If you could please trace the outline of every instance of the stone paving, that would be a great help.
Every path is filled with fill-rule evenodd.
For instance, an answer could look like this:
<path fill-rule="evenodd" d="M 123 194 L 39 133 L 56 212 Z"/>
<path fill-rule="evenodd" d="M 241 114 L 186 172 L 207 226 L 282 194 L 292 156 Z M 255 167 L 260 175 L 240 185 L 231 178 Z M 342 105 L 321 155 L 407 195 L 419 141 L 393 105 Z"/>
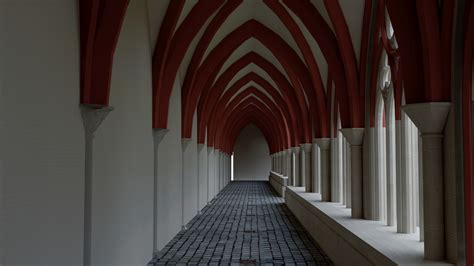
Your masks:
<path fill-rule="evenodd" d="M 334 265 L 322 251 L 287 208 L 282 198 L 277 196 L 268 182 L 232 182 L 202 211 L 202 215 L 196 216 L 188 225 L 188 230 L 179 233 L 148 265 Z"/>

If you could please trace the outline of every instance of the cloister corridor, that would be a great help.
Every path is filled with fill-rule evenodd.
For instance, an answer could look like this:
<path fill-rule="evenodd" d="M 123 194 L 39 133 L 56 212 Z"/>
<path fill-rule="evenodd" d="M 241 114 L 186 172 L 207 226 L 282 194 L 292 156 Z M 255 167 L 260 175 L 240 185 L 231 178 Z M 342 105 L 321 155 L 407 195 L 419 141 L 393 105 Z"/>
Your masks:
<path fill-rule="evenodd" d="M 344 266 L 445 265 L 474 266 L 474 92 L 474 0 L 0 0 L 0 266 L 107 266 L 204 265 L 340 265 Z"/>

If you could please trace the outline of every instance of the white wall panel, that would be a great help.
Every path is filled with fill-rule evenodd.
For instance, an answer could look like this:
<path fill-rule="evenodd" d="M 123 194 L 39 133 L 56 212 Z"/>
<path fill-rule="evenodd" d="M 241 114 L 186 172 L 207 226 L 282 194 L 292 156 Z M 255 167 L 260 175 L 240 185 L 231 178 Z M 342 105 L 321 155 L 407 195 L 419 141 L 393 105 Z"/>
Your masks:
<path fill-rule="evenodd" d="M 241 131 L 234 148 L 234 180 L 250 180 L 254 181 L 261 180 L 268 180 L 269 173 L 271 168 L 271 160 L 269 153 L 268 146 L 264 137 L 264 136 L 257 127 L 253 125 L 249 125 Z"/>

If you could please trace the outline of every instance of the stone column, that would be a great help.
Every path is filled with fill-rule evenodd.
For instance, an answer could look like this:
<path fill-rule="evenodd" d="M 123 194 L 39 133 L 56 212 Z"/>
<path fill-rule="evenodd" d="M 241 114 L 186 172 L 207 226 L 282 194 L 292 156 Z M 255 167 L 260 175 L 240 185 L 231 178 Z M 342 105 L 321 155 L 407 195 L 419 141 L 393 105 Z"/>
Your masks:
<path fill-rule="evenodd" d="M 299 171 L 300 166 L 299 159 L 300 147 L 292 147 L 292 186 L 299 186 L 298 180 L 300 175 L 300 169 Z"/>
<path fill-rule="evenodd" d="M 158 157 L 159 145 L 168 131 L 170 130 L 166 129 L 153 129 L 154 151 L 154 167 L 153 190 L 153 256 L 156 256 L 159 251 L 158 248 L 157 230 L 158 228 L 158 216 L 159 212 L 158 207 L 158 199 L 159 169 L 158 165 L 159 161 Z"/>
<path fill-rule="evenodd" d="M 208 193 L 207 198 L 207 203 L 209 204 L 213 197 L 212 193 L 214 192 L 214 189 L 212 189 L 211 182 L 210 183 L 211 177 L 211 176 L 213 173 L 212 167 L 210 167 L 211 161 L 213 157 L 213 148 L 211 147 L 207 147 L 207 153 L 208 157 L 207 162 L 207 189 Z"/>
<path fill-rule="evenodd" d="M 319 147 L 316 142 L 316 139 L 313 140 L 312 149 L 312 160 L 311 158 L 312 166 L 311 180 L 312 186 L 312 191 L 316 193 L 321 193 L 321 188 L 320 190 L 321 184 L 321 164 L 320 151 Z"/>
<path fill-rule="evenodd" d="M 364 128 L 345 128 L 340 130 L 351 146 L 351 208 L 352 218 L 358 219 L 363 217 L 362 182 L 362 145 L 364 132 Z"/>
<path fill-rule="evenodd" d="M 452 103 L 436 102 L 411 104 L 402 107 L 422 133 L 423 161 L 423 196 L 424 228 L 424 236 L 425 258 L 432 260 L 443 260 L 445 256 L 444 208 L 444 172 L 443 145 L 444 129 L 450 109 Z"/>
<path fill-rule="evenodd" d="M 202 177 L 201 174 L 201 165 L 200 157 L 201 153 L 205 146 L 205 144 L 202 144 L 198 143 L 197 150 L 197 215 L 199 215 L 201 214 L 200 201 L 201 196 L 200 193 L 200 182 Z"/>
<path fill-rule="evenodd" d="M 216 198 L 220 191 L 219 186 L 220 179 L 219 174 L 219 151 L 218 149 L 214 149 L 214 162 L 215 167 L 214 170 L 215 174 L 214 178 L 215 196 Z"/>
<path fill-rule="evenodd" d="M 280 151 L 279 153 L 279 157 L 280 173 L 281 175 L 285 175 L 283 174 L 284 172 L 284 151 Z"/>
<path fill-rule="evenodd" d="M 386 126 L 386 167 L 387 189 L 386 187 L 387 195 L 387 225 L 392 226 L 396 225 L 396 146 L 396 142 L 394 118 L 393 95 L 392 93 L 393 89 L 392 85 L 390 84 L 391 88 L 382 90 L 382 95 L 384 103 L 385 108 Z"/>
<path fill-rule="evenodd" d="M 300 147 L 293 147 L 294 159 L 294 186 L 297 187 L 302 186 L 301 179 L 301 159 L 300 155 L 301 149 Z"/>
<path fill-rule="evenodd" d="M 338 144 L 338 138 L 336 137 L 332 137 L 331 140 L 330 148 L 331 164 L 331 177 L 330 179 L 331 183 L 330 187 L 331 191 L 330 196 L 331 194 L 331 202 L 338 202 L 337 194 L 338 176 L 338 147 L 337 142 Z"/>
<path fill-rule="evenodd" d="M 285 152 L 285 159 L 286 171 L 285 176 L 287 176 L 289 178 L 291 175 L 291 149 L 287 149 Z"/>
<path fill-rule="evenodd" d="M 331 138 L 318 138 L 313 141 L 319 146 L 320 150 L 320 165 L 321 165 L 320 169 L 321 191 L 321 200 L 327 202 L 331 201 L 330 172 L 331 167 L 330 158 L 330 154 Z"/>
<path fill-rule="evenodd" d="M 220 190 L 221 192 L 225 185 L 224 176 L 224 171 L 225 166 L 224 161 L 224 154 L 221 150 L 220 152 L 220 159 L 219 157 L 220 163 Z"/>
<path fill-rule="evenodd" d="M 188 146 L 191 141 L 191 139 L 187 138 L 182 138 L 181 143 L 182 141 L 182 158 L 181 165 L 182 163 L 181 172 L 181 196 L 182 205 L 181 203 L 182 219 L 181 217 L 182 230 L 187 230 L 187 227 L 185 221 L 185 193 L 184 191 L 186 186 L 185 181 L 185 153 Z"/>
<path fill-rule="evenodd" d="M 276 171 L 277 173 L 281 173 L 280 158 L 280 154 L 281 156 L 280 152 L 277 152 L 276 155 Z"/>
<path fill-rule="evenodd" d="M 301 144 L 301 166 L 302 164 L 301 171 L 301 185 L 305 187 L 305 192 L 312 192 L 312 171 L 311 166 L 312 156 L 311 154 L 312 146 L 311 142 L 306 144 Z"/>
<path fill-rule="evenodd" d="M 83 256 L 83 261 L 84 265 L 89 266 L 91 265 L 91 257 L 92 249 L 91 245 L 92 239 L 92 200 L 93 156 L 93 142 L 95 133 L 101 124 L 107 116 L 113 109 L 112 107 L 97 107 L 85 105 L 81 105 L 80 108 L 83 122 L 85 141 L 85 162 L 84 185 L 84 221 Z M 153 250 L 156 250 L 155 245 Z M 156 238 L 156 232 L 154 233 Z"/>
<path fill-rule="evenodd" d="M 274 154 L 270 154 L 271 162 L 271 171 L 275 172 L 275 161 L 274 156 L 275 156 Z"/>
<path fill-rule="evenodd" d="M 352 207 L 351 194 L 351 158 L 350 143 L 346 140 L 345 142 L 346 146 L 345 144 L 346 151 L 348 151 L 344 159 L 345 161 L 346 159 L 346 168 L 345 166 L 347 176 L 345 177 L 346 181 L 345 191 L 344 192 L 346 196 L 346 208 L 350 208 Z M 364 191 L 361 192 L 364 193 Z"/>
<path fill-rule="evenodd" d="M 401 114 L 401 121 L 396 121 L 397 155 L 397 171 L 396 175 L 397 191 L 397 232 L 402 233 L 414 233 L 416 228 L 415 212 L 414 205 L 414 194 L 418 192 L 415 190 L 415 186 L 412 168 L 413 163 L 412 144 L 411 133 L 413 124 L 410 120 L 408 115 L 403 111 Z"/>
<path fill-rule="evenodd" d="M 281 151 L 281 163 L 282 173 L 280 173 L 284 176 L 286 176 L 286 151 L 284 150 L 285 151 Z"/>

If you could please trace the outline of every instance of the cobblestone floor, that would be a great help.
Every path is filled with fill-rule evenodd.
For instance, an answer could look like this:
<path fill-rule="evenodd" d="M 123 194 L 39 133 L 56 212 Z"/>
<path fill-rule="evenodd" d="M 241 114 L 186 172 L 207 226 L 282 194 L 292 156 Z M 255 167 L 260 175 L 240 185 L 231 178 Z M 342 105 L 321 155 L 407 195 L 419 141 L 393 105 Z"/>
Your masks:
<path fill-rule="evenodd" d="M 188 230 L 180 233 L 161 250 L 157 258 L 153 259 L 149 265 L 263 265 L 332 265 L 329 259 L 321 250 L 284 204 L 282 198 L 277 196 L 267 182 L 232 182 L 203 210 L 202 215 L 195 217 L 188 225 Z"/>

